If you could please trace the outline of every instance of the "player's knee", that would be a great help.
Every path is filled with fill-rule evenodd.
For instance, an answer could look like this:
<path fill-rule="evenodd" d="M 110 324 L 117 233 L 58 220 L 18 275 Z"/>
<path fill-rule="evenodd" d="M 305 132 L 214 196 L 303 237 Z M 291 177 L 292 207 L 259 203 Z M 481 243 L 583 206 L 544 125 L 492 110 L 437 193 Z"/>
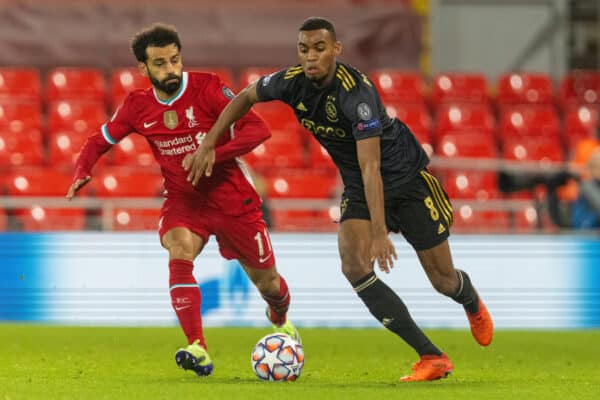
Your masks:
<path fill-rule="evenodd" d="M 171 242 L 167 248 L 169 255 L 171 259 L 181 259 L 192 260 L 195 258 L 194 249 L 193 243 L 191 241 L 181 240 Z"/>
<path fill-rule="evenodd" d="M 351 283 L 355 282 L 374 270 L 369 266 L 371 265 L 365 263 L 360 260 L 355 258 L 356 259 L 342 259 L 342 272 L 346 279 Z"/>

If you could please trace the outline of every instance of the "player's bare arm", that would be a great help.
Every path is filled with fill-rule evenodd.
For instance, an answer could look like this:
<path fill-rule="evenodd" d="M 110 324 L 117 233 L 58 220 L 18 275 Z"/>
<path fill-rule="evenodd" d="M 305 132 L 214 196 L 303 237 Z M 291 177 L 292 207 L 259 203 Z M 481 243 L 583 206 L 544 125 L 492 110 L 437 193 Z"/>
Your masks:
<path fill-rule="evenodd" d="M 210 176 L 215 162 L 215 145 L 220 136 L 234 123 L 245 115 L 255 103 L 259 101 L 256 89 L 256 84 L 253 83 L 240 92 L 223 110 L 215 123 L 206 135 L 198 149 L 192 154 L 186 155 L 182 163 L 183 168 L 190 173 L 187 178 L 195 186 L 203 175 Z"/>
<path fill-rule="evenodd" d="M 393 260 L 397 258 L 394 246 L 388 236 L 387 228 L 385 223 L 383 185 L 380 170 L 380 137 L 373 137 L 357 141 L 357 154 L 364 186 L 366 198 L 371 220 L 371 233 L 372 237 L 371 248 L 371 261 L 377 261 L 380 269 L 388 274 L 393 265 Z"/>

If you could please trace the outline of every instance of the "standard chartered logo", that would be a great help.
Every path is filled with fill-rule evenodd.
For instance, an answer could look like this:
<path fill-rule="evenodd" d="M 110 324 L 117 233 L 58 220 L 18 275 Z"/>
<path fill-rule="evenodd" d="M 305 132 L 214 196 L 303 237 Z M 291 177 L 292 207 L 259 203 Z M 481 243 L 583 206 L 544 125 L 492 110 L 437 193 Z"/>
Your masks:
<path fill-rule="evenodd" d="M 196 150 L 204 138 L 207 132 L 198 132 L 195 136 L 189 135 L 177 137 L 167 140 L 154 140 L 154 144 L 158 149 L 161 155 L 170 156 L 178 155 L 188 153 Z"/>
<path fill-rule="evenodd" d="M 335 128 L 330 126 L 319 125 L 310 119 L 302 118 L 300 122 L 301 122 L 302 126 L 311 132 L 315 136 L 344 138 L 348 135 L 344 130 L 338 127 Z"/>

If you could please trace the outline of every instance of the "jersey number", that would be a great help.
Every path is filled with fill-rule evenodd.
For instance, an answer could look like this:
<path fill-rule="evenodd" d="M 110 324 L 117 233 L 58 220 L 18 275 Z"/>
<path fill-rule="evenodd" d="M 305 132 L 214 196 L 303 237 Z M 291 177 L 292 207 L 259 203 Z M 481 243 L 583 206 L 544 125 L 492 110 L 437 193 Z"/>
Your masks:
<path fill-rule="evenodd" d="M 430 196 L 427 196 L 424 200 L 425 208 L 429 209 L 431 220 L 435 221 L 439 220 L 439 212 L 435 206 L 433 201 Z"/>
<path fill-rule="evenodd" d="M 262 232 L 257 232 L 254 238 L 256 240 L 258 248 L 259 257 L 261 257 L 265 255 L 265 243 L 270 254 L 271 250 L 271 245 L 269 237 L 266 228 L 262 234 L 260 233 Z"/>

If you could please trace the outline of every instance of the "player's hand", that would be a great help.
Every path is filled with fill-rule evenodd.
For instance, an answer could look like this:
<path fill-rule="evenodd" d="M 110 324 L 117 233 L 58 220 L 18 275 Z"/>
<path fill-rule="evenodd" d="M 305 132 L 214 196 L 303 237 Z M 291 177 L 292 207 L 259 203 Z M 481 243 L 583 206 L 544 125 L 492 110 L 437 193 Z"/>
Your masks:
<path fill-rule="evenodd" d="M 184 158 L 182 165 L 185 171 L 189 171 L 187 180 L 192 182 L 195 187 L 202 175 L 211 176 L 213 166 L 215 162 L 215 152 L 214 147 L 210 147 L 201 145 L 193 154 L 187 154 Z"/>
<path fill-rule="evenodd" d="M 71 185 L 68 190 L 66 196 L 67 200 L 70 201 L 75 196 L 76 192 L 82 188 L 84 186 L 91 180 L 91 176 L 86 176 L 86 177 L 75 180 Z"/>
<path fill-rule="evenodd" d="M 394 266 L 393 261 L 397 259 L 397 255 L 393 244 L 386 233 L 373 237 L 371 245 L 370 253 L 371 257 L 371 262 L 377 261 L 378 264 L 381 271 L 389 273 L 391 268 Z"/>

